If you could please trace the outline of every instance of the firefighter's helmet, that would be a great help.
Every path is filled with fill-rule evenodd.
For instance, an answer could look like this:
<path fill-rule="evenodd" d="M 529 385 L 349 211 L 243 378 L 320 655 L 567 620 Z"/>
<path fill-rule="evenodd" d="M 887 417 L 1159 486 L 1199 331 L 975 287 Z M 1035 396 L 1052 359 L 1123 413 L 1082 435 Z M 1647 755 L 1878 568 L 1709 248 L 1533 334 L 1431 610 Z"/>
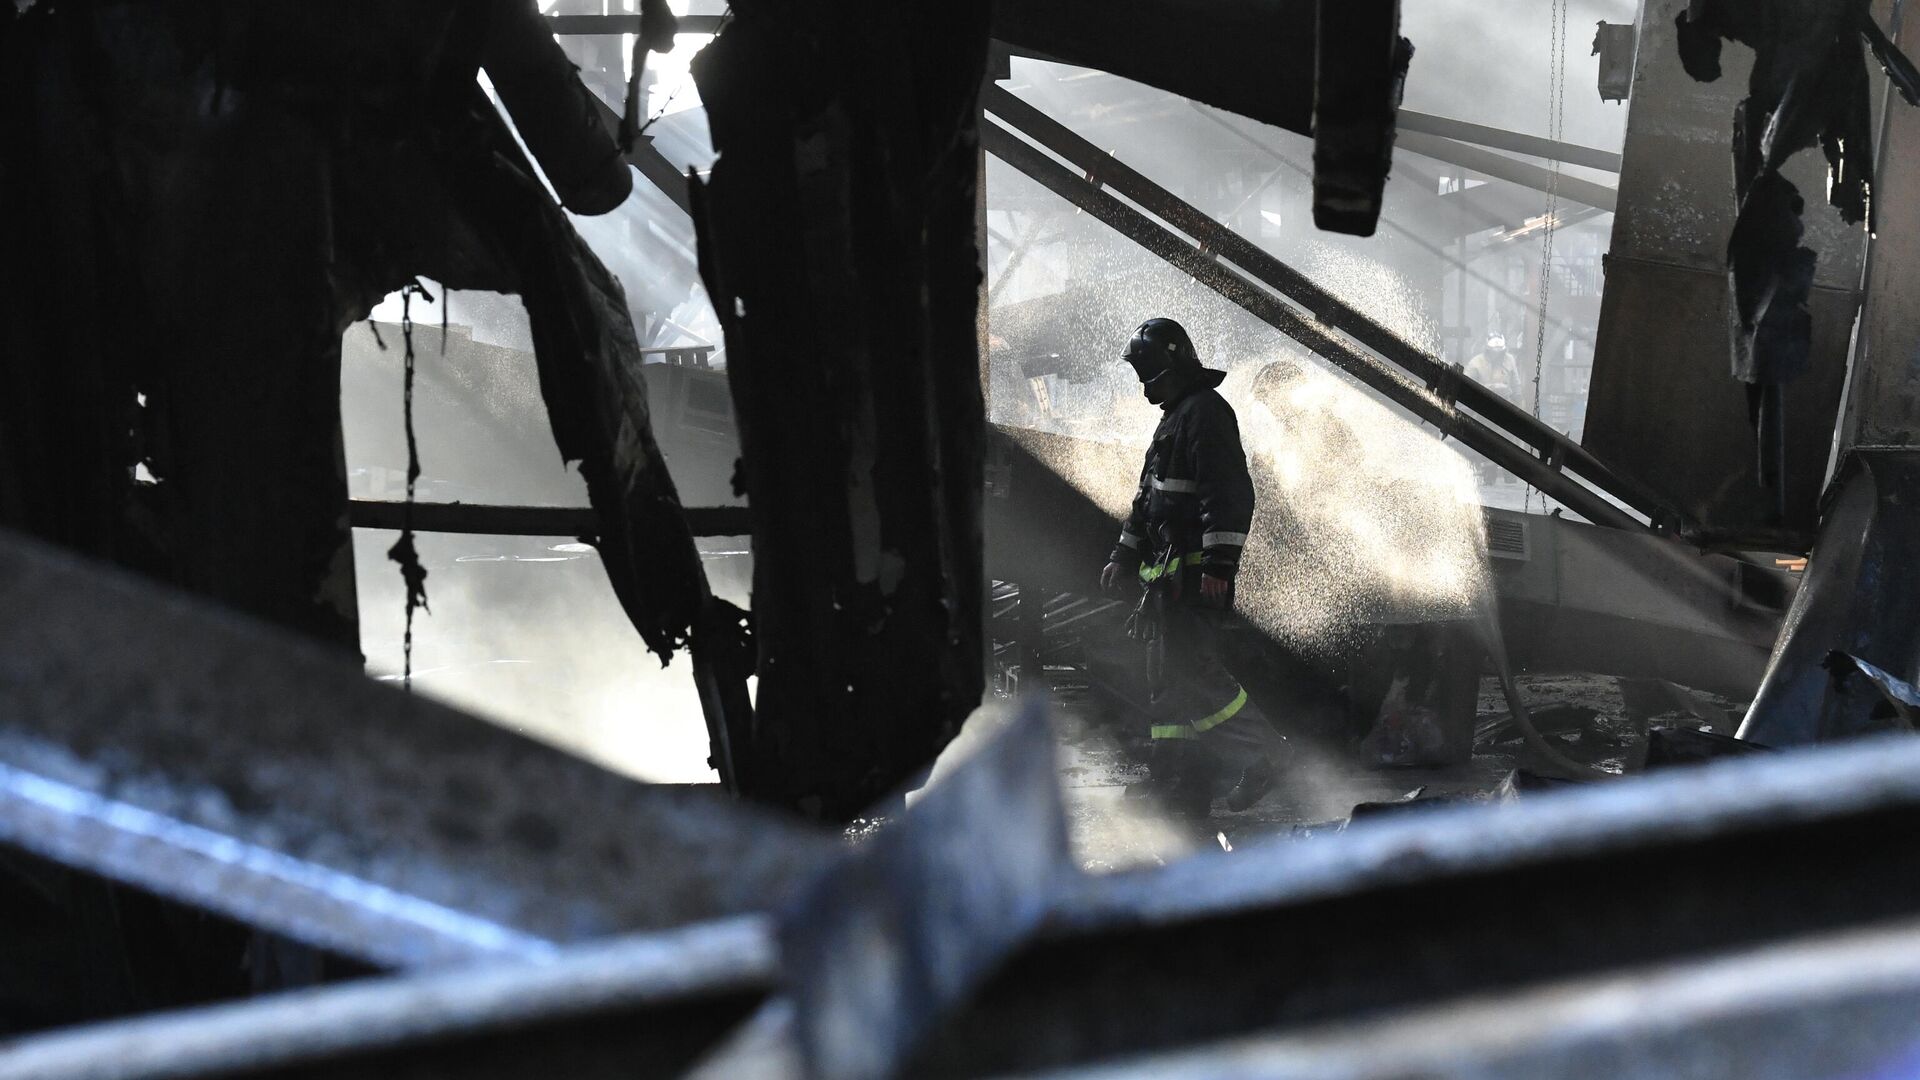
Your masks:
<path fill-rule="evenodd" d="M 1121 356 L 1132 366 L 1142 384 L 1149 384 L 1167 372 L 1197 369 L 1200 363 L 1188 334 L 1177 322 L 1166 318 L 1153 318 L 1141 324 L 1127 344 Z"/>

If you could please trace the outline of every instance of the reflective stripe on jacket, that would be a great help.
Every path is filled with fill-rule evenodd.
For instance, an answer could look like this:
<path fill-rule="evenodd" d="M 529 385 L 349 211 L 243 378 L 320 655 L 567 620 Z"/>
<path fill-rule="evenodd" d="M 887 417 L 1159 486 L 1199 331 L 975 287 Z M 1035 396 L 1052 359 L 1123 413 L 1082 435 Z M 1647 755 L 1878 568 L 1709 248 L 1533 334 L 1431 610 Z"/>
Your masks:
<path fill-rule="evenodd" d="M 1197 565 L 1208 575 L 1231 580 L 1237 570 L 1255 506 L 1254 490 L 1233 409 L 1214 388 L 1220 373 L 1208 372 L 1211 377 L 1168 405 L 1148 450 L 1129 517 L 1109 560 L 1133 568 L 1145 562 L 1160 563 L 1166 555 L 1177 555 L 1174 565 Z"/>

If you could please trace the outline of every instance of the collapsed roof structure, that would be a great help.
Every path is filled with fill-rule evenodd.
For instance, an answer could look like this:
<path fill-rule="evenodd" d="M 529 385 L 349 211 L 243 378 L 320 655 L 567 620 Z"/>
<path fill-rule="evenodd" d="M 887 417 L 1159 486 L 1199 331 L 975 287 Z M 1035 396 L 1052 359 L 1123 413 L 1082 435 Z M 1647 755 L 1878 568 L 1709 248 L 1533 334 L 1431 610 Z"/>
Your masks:
<path fill-rule="evenodd" d="M 530 2 L 36 4 L 0 15 L 0 526 L 0 882 L 36 952 L 1 992 L 0 1076 L 531 1075 L 1251 1075 L 1564 1074 L 1668 1073 L 1709 1052 L 1733 1075 L 1800 1075 L 1812 1063 L 1870 1067 L 1907 1051 L 1920 971 L 1905 831 L 1920 812 L 1908 740 L 1759 753 L 1910 728 L 1920 702 L 1911 573 L 1916 320 L 1897 299 L 1915 247 L 1901 195 L 1920 130 L 1868 70 L 1862 45 L 1912 90 L 1897 44 L 1918 15 L 1865 2 L 1747 25 L 1723 4 L 1644 3 L 1621 154 L 1399 109 L 1415 56 L 1396 2 L 1180 0 L 735 6 L 722 15 L 536 9 Z M 903 800 L 1009 673 L 1038 685 L 1116 605 L 1080 594 L 1114 515 L 1063 463 L 1097 474 L 1130 448 L 993 424 L 995 380 L 1065 385 L 1083 362 L 1047 337 L 1104 302 L 1070 290 L 1030 300 L 1018 347 L 997 346 L 988 317 L 989 157 L 1323 363 L 1347 386 L 1526 486 L 1526 503 L 1471 516 L 1496 607 L 1488 640 L 1409 602 L 1336 659 L 1266 667 L 1275 696 L 1326 683 L 1362 698 L 1367 666 L 1429 628 L 1469 718 L 1487 660 L 1537 760 L 1568 760 L 1535 726 L 1508 670 L 1579 670 L 1750 701 L 1735 740 L 1706 734 L 1665 752 L 1737 759 L 1580 789 L 1359 823 L 1323 845 L 1224 850 L 1137 872 L 1088 877 L 1074 868 L 1045 704 L 1034 696 L 906 807 Z M 353 528 L 396 529 L 408 627 L 447 573 L 413 545 L 415 532 L 572 537 L 592 546 L 634 634 L 664 663 L 686 653 L 720 791 L 638 783 L 362 675 Z M 1529 283 L 1477 281 L 1491 311 L 1518 301 L 1537 340 L 1531 408 L 1465 374 L 1466 317 L 1443 349 L 1352 301 L 1177 185 L 1015 90 L 1016 63 L 1095 69 L 1204 113 L 1271 175 L 1298 169 L 1314 227 L 1360 238 L 1384 227 L 1396 146 L 1444 165 L 1441 231 L 1410 238 L 1438 259 L 1495 220 L 1503 243 L 1590 212 L 1617 212 L 1590 340 L 1593 403 L 1580 438 L 1543 411 L 1551 258 Z M 494 505 L 418 498 L 417 360 L 453 338 L 412 323 L 437 288 L 515 294 L 525 309 L 540 411 L 588 506 Z M 408 425 L 394 465 L 405 500 L 355 498 L 342 441 L 342 335 L 397 292 Z M 667 255 L 681 286 L 636 300 L 577 224 L 641 197 L 672 208 L 698 259 Z M 675 29 L 715 34 L 691 65 L 715 159 L 695 170 L 667 156 L 636 105 L 649 51 L 667 52 Z M 1733 135 L 1739 198 L 1721 198 L 1733 78 L 1704 83 L 1711 31 L 1763 57 Z M 1828 147 L 1838 217 L 1801 224 L 1790 181 L 1815 141 Z M 748 537 L 751 600 L 718 596 L 703 540 Z M 582 71 L 555 37 L 635 35 L 601 72 Z M 696 284 L 711 302 L 719 342 L 662 331 Z M 1516 221 L 1501 192 L 1472 195 L 1468 174 L 1548 194 L 1546 216 Z M 1249 395 L 1274 407 L 1308 381 L 1272 367 Z M 1275 129 L 1312 139 L 1304 164 L 1261 143 Z M 886 822 L 855 846 L 828 828 L 866 815 Z M 1813 24 L 1829 48 L 1804 57 L 1780 36 Z M 1618 187 L 1561 173 L 1567 163 L 1618 174 Z M 1490 927 L 1486 898 L 1528 898 Z M 625 107 L 587 84 L 617 71 Z M 1477 270 L 1454 258 L 1459 309 Z M 1758 117 L 1814 118 L 1781 134 Z M 1878 236 L 1856 230 L 1873 193 Z M 1644 1007 L 1607 1011 L 1624 986 Z"/>

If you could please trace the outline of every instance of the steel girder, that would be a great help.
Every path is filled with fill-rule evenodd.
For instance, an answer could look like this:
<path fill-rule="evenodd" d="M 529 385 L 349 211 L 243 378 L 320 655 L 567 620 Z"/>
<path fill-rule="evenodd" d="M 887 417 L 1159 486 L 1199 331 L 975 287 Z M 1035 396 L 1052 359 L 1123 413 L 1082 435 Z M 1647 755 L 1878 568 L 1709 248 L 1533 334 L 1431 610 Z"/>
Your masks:
<path fill-rule="evenodd" d="M 698 1057 L 702 1076 L 981 1076 L 1099 1065 L 1101 1075 L 1363 1076 L 1419 1059 L 1436 1075 L 1670 1075 L 1669 1062 L 1705 1062 L 1706 1075 L 1790 1076 L 1797 1061 L 1880 1061 L 1908 1047 L 1920 962 L 1920 742 L 1901 737 L 1735 760 L 1498 803 L 1358 822 L 1339 836 L 1199 855 L 1160 869 L 1086 878 L 1064 869 L 1045 732 L 1030 723 L 1003 734 L 946 778 L 878 840 L 831 864 L 772 921 L 752 917 L 568 950 L 551 960 L 373 982 L 36 1037 L 3 1048 L 0 1076 L 63 1080 L 173 1076 L 532 1075 L 675 1075 Z M 1751 1039 L 1770 1055 L 1714 1057 Z M 1758 1068 L 1713 1071 L 1716 1060 Z"/>
<path fill-rule="evenodd" d="M 1356 1080 L 1386 1077 L 1471 1077 L 1477 1080 L 1618 1080 L 1623 1077 L 1685 1077 L 1691 1080 L 1797 1080 L 1813 1076 L 1910 1077 L 1920 1052 L 1914 1041 L 1913 1018 L 1920 1009 L 1920 923 L 1908 922 L 1757 948 L 1698 963 L 1660 964 L 1283 1034 L 1232 1039 L 1200 1048 L 1046 1073 L 1049 1080 Z"/>
<path fill-rule="evenodd" d="M 1020 136 L 990 119 L 982 124 L 982 142 L 987 150 L 1342 369 L 1408 412 L 1535 486 L 1594 523 L 1630 530 L 1648 526 L 1609 500 L 1609 495 L 1649 518 L 1656 526 L 1677 524 L 1677 516 L 1657 497 L 1619 476 L 1559 432 L 1464 376 L 1458 369 L 1424 354 L 1272 256 L 998 87 L 989 87 L 984 99 L 988 111 L 1020 132 Z M 1191 237 L 1191 241 L 1109 194 L 1108 186 Z M 1040 148 L 1044 145 L 1075 167 L 1069 168 Z"/>

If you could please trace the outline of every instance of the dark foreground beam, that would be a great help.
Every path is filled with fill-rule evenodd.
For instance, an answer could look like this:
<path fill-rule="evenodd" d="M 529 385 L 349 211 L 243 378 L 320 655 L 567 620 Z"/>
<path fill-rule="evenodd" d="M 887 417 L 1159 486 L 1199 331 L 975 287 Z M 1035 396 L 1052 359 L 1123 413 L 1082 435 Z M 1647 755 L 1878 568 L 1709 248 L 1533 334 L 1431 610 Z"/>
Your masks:
<path fill-rule="evenodd" d="M 567 1077 L 574 1080 L 676 1076 L 745 1017 L 772 989 L 779 975 L 771 928 L 763 918 L 745 917 L 580 947 L 541 965 L 497 964 L 451 972 L 373 979 L 345 986 L 183 1011 L 60 1032 L 0 1047 L 0 1080 L 152 1080 L 187 1077 L 336 1080 L 365 1077 Z"/>
<path fill-rule="evenodd" d="M 1052 732 L 1036 702 L 942 774 L 904 816 L 824 869 L 777 918 L 743 916 L 567 949 L 545 962 L 480 965 L 453 972 L 418 973 L 59 1032 L 0 1045 L 0 1080 L 153 1080 L 188 1077 L 335 1080 L 364 1077 L 589 1078 L 680 1076 L 699 1058 L 703 1077 L 784 1076 L 758 1060 L 770 1048 L 777 1068 L 844 1080 L 887 1080 L 930 1025 L 962 1003 L 1007 952 L 1030 939 L 1069 870 L 1065 819 L 1055 778 Z M 733 1031 L 763 1002 L 762 1018 L 748 1029 L 769 1039 L 732 1040 Z"/>
<path fill-rule="evenodd" d="M 1160 868 L 1094 877 L 1066 870 L 1046 736 L 1031 729 L 1000 736 L 949 774 L 884 834 L 829 866 L 774 925 L 753 916 L 567 950 L 548 961 L 378 981 L 23 1040 L 0 1048 L 0 1080 L 127 1080 L 166 1077 L 678 1076 L 697 1057 L 700 1077 L 980 1077 L 1097 1065 L 1125 1076 L 1359 1077 L 1385 1074 L 1616 1077 L 1651 1059 L 1727 1065 L 1705 1076 L 1906 1075 L 1869 1069 L 1913 1048 L 1912 1008 L 1920 997 L 1920 741 L 1909 736 L 1720 762 L 1491 805 L 1454 806 L 1359 822 L 1338 835 L 1207 852 Z M 903 1064 L 897 1056 L 929 1022 L 935 1035 Z"/>
<path fill-rule="evenodd" d="M 1659 967 L 1681 978 L 1747 951 L 1920 920 L 1920 740 L 1906 735 L 1695 766 L 1491 805 L 1461 806 L 1355 824 L 1337 838 L 1205 852 L 1162 869 L 1084 878 L 1077 891 L 1057 898 L 1049 932 L 1002 971 L 922 1055 L 917 1076 L 1003 1075 L 1104 1060 L 1258 1033 L 1299 1035 L 1405 1009 Z M 1816 1047 L 1824 1034 L 1810 1025 L 1802 1037 Z M 1710 1075 L 1807 1075 L 1764 1070 Z M 1549 1068 L 1530 1075 L 1571 1075 Z"/>
<path fill-rule="evenodd" d="M 1312 135 L 1315 82 L 1315 33 L 1317 0 L 1034 0 L 995 5 L 992 36 L 1021 52 L 1031 52 L 1062 63 L 1105 71 L 1302 134 Z"/>
<path fill-rule="evenodd" d="M 1314 215 L 1320 229 L 1370 236 L 1377 223 L 1395 130 L 1395 117 L 1412 48 L 1399 34 L 1399 5 L 1393 0 L 1036 0 L 995 6 L 993 36 L 1013 51 L 1107 72 L 1314 138 Z"/>
<path fill-rule="evenodd" d="M 1615 1080 L 1620 1077 L 1685 1076 L 1706 1080 L 1786 1080 L 1814 1076 L 1896 1077 L 1913 1075 L 1914 1015 L 1920 1015 L 1920 925 L 1910 921 L 1887 927 L 1810 937 L 1685 966 L 1657 966 L 1597 977 L 1560 981 L 1497 996 L 1398 1011 L 1352 1023 L 1228 1040 L 1208 1046 L 1044 1074 L 1047 1080 L 1213 1080 L 1228 1076 L 1257 1076 L 1264 1080 L 1370 1080 L 1385 1076 L 1473 1077 L 1477 1080 Z"/>
<path fill-rule="evenodd" d="M 378 966 L 412 967 L 508 957 L 543 957 L 567 943 L 764 909 L 833 850 L 832 839 L 700 789 L 639 784 L 479 719 L 371 680 L 337 653 L 194 599 L 11 534 L 0 532 L 0 842 Z"/>

